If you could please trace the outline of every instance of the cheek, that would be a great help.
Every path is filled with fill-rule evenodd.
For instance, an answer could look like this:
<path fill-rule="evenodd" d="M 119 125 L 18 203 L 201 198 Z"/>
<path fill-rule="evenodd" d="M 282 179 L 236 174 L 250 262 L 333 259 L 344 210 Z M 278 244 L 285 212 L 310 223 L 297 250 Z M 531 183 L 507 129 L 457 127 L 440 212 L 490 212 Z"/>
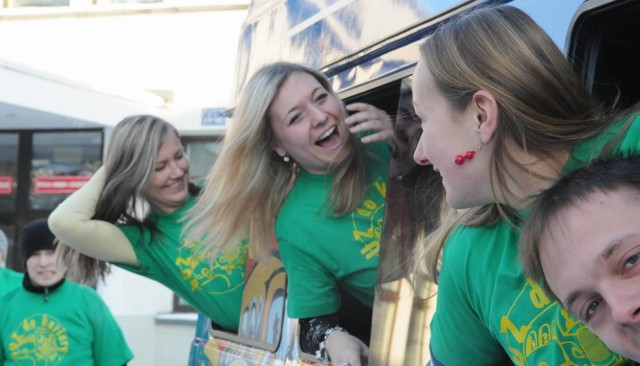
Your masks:
<path fill-rule="evenodd" d="M 148 191 L 156 189 L 162 186 L 166 180 L 164 176 L 163 172 L 154 172 L 151 177 L 147 190 Z"/>
<path fill-rule="evenodd" d="M 190 166 L 190 164 L 189 160 L 185 158 L 181 160 L 180 165 L 181 169 L 185 171 L 185 172 L 189 170 Z"/>

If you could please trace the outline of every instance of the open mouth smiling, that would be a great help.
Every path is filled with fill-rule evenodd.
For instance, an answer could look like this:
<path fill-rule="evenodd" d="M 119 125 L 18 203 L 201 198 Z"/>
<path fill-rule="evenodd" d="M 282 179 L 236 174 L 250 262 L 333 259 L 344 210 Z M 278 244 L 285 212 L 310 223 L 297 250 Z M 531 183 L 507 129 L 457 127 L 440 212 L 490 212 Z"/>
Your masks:
<path fill-rule="evenodd" d="M 328 130 L 320 136 L 320 138 L 314 143 L 318 146 L 326 146 L 334 137 L 338 137 L 337 127 L 335 126 L 334 126 Z"/>

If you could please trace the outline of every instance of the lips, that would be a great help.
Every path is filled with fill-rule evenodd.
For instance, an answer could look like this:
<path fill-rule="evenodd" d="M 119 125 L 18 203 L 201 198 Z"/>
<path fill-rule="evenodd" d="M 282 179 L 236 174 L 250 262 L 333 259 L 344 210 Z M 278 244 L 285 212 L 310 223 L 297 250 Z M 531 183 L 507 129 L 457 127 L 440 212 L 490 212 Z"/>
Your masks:
<path fill-rule="evenodd" d="M 180 191 L 184 189 L 185 187 L 185 178 L 182 178 L 182 179 L 170 182 L 165 185 L 164 185 L 163 189 L 176 191 Z"/>
<path fill-rule="evenodd" d="M 315 143 L 315 145 L 326 149 L 334 149 L 341 146 L 342 142 L 337 126 L 334 125 L 323 133 L 320 137 Z"/>

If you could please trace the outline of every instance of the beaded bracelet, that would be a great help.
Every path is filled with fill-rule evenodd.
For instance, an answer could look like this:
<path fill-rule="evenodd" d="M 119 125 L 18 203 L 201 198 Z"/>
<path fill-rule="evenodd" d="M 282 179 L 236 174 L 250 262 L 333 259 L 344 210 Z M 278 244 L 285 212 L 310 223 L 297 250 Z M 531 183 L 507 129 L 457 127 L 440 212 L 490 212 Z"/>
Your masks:
<path fill-rule="evenodd" d="M 328 366 L 329 358 L 326 351 L 326 345 L 329 338 L 334 332 L 343 332 L 349 334 L 345 329 L 339 326 L 335 326 L 324 331 L 324 339 L 319 343 L 319 348 L 316 352 L 316 357 L 322 361 L 324 366 Z"/>

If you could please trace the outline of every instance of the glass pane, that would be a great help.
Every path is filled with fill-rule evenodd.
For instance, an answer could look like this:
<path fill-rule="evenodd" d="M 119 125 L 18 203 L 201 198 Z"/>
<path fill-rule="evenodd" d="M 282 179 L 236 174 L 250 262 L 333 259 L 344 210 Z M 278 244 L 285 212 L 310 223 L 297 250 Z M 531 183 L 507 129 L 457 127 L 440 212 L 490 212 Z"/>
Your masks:
<path fill-rule="evenodd" d="M 190 162 L 190 180 L 199 185 L 203 184 L 202 180 L 207 176 L 221 149 L 221 140 L 209 141 L 199 141 L 185 141 L 184 145 Z"/>
<path fill-rule="evenodd" d="M 430 335 L 428 325 L 435 309 L 435 286 L 414 281 L 406 269 L 415 254 L 414 247 L 423 236 L 432 230 L 437 221 L 442 191 L 440 176 L 430 167 L 416 165 L 413 155 L 421 133 L 420 122 L 412 107 L 411 77 L 402 80 L 400 99 L 394 124 L 394 157 L 391 162 L 387 191 L 384 227 L 381 242 L 383 243 L 378 272 L 381 282 L 376 294 L 377 298 L 374 311 L 374 326 L 371 343 L 385 345 L 384 349 L 372 350 L 379 359 L 381 364 L 406 365 L 425 365 L 430 357 L 428 350 Z M 416 296 L 423 299 L 431 298 L 429 301 L 417 301 Z"/>
<path fill-rule="evenodd" d="M 17 160 L 19 136 L 17 133 L 0 133 L 0 212 L 14 212 L 15 208 L 17 173 Z"/>
<path fill-rule="evenodd" d="M 98 168 L 101 164 L 102 150 L 102 132 L 55 132 L 33 133 L 32 185 L 29 196 L 30 209 L 41 209 L 46 210 L 53 209 L 69 195 L 82 186 Z"/>

